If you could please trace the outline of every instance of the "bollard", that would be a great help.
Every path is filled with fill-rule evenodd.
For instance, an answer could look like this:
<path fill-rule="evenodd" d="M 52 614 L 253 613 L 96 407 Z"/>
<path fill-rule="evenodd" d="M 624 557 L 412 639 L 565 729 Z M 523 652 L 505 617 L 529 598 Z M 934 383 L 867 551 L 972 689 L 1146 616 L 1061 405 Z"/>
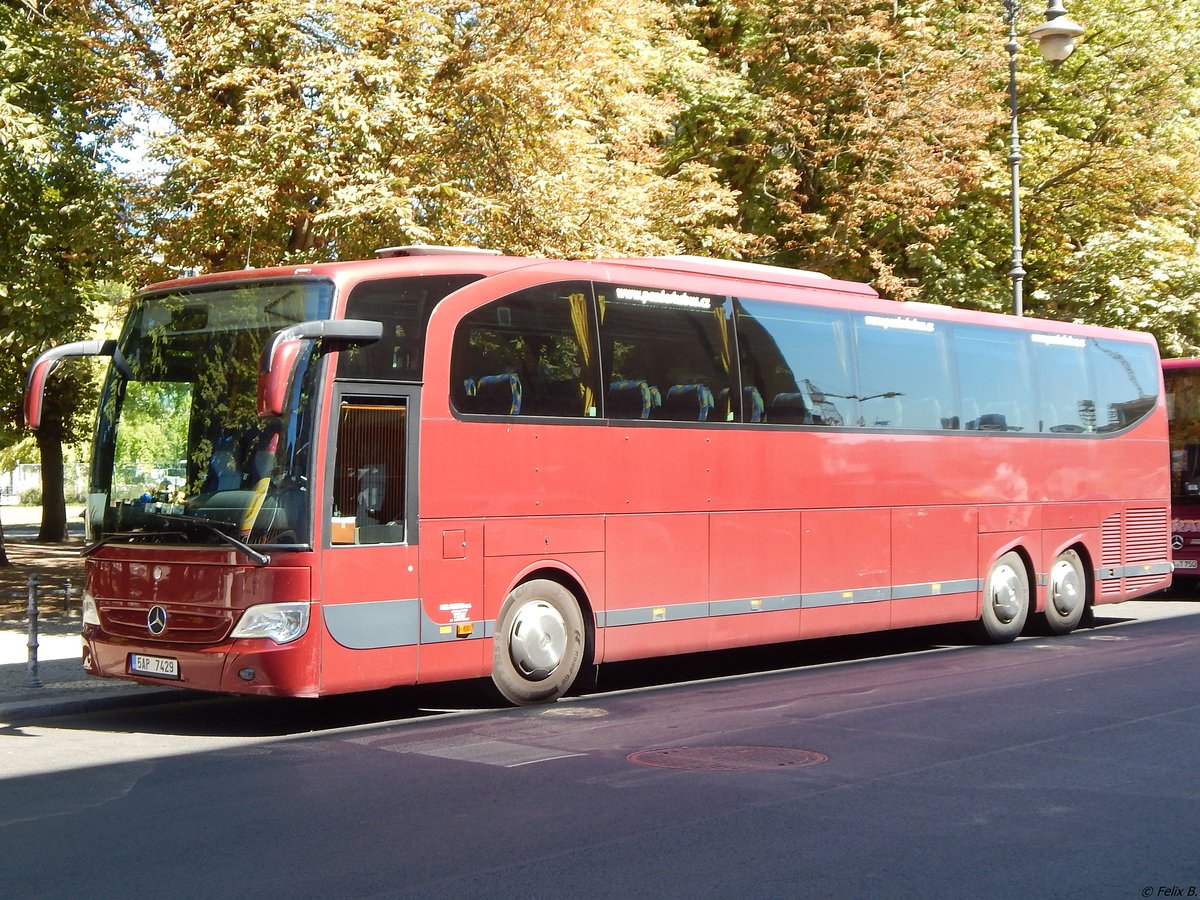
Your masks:
<path fill-rule="evenodd" d="M 36 573 L 30 573 L 28 580 L 28 652 L 27 675 L 27 687 L 34 688 L 42 687 L 39 676 L 37 655 L 38 645 L 38 620 L 37 591 L 38 578 Z"/>
<path fill-rule="evenodd" d="M 70 617 L 71 612 L 71 582 L 68 578 L 64 583 L 63 600 L 63 613 Z"/>

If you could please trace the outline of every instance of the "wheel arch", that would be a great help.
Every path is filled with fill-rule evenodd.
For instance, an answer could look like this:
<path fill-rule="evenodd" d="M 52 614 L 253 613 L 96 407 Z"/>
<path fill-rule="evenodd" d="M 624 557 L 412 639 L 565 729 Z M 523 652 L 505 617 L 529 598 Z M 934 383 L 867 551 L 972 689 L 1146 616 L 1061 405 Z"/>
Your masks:
<path fill-rule="evenodd" d="M 987 587 L 987 578 L 992 569 L 999 560 L 1008 553 L 1013 552 L 1019 557 L 1024 568 L 1030 592 L 1030 613 L 1034 612 L 1044 601 L 1032 555 L 1026 545 L 1024 538 L 1014 540 L 996 549 L 987 560 L 987 564 L 982 570 L 983 577 L 980 583 L 979 609 L 981 613 Z"/>
<path fill-rule="evenodd" d="M 571 569 L 558 564 L 543 562 L 523 569 L 507 588 L 503 596 L 507 596 L 520 585 L 537 580 L 544 580 L 557 583 L 573 595 L 578 605 L 583 619 L 585 635 L 584 662 L 585 669 L 594 665 L 596 660 L 596 620 L 593 607 L 583 584 L 583 580 L 578 573 Z"/>
<path fill-rule="evenodd" d="M 1053 635 L 1069 634 L 1081 623 L 1090 619 L 1096 600 L 1098 585 L 1094 559 L 1084 539 L 1080 537 L 1065 542 L 1055 550 L 1048 562 L 1045 587 L 1040 591 L 1045 594 L 1045 603 L 1038 609 L 1039 624 L 1034 627 L 1037 632 Z M 1068 554 L 1076 558 L 1069 564 L 1076 569 L 1081 583 L 1082 601 L 1065 612 L 1055 605 L 1056 587 L 1056 574 L 1059 564 Z"/>
<path fill-rule="evenodd" d="M 1088 615 L 1087 610 L 1094 607 L 1096 594 L 1096 566 L 1094 557 L 1084 540 L 1080 538 L 1059 549 L 1055 554 L 1055 559 L 1062 553 L 1068 550 L 1074 550 L 1079 557 L 1083 570 L 1085 582 L 1085 593 L 1084 616 Z"/>
<path fill-rule="evenodd" d="M 1096 593 L 1096 574 L 1095 555 L 1089 547 L 1086 536 L 1081 534 L 1064 541 L 1047 552 L 1044 561 L 1046 572 L 1037 580 L 1036 603 L 1030 612 L 1045 613 L 1050 602 L 1051 582 L 1051 569 L 1060 556 L 1068 551 L 1073 551 L 1078 555 L 1083 571 L 1085 582 L 1085 607 L 1090 608 L 1094 605 Z"/>

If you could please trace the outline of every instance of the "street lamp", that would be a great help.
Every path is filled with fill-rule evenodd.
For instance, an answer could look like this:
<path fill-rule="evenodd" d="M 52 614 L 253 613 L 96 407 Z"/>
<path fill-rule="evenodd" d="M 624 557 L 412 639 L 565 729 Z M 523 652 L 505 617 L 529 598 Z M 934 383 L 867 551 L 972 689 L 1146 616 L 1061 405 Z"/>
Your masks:
<path fill-rule="evenodd" d="M 1019 173 L 1021 157 L 1018 124 L 1017 69 L 1018 38 L 1017 25 L 1020 9 L 1020 0 L 1004 0 L 1009 34 L 1006 46 L 1009 56 L 1009 91 L 1011 130 L 1010 152 L 1012 227 L 1013 246 L 1009 274 L 1013 284 L 1013 315 L 1023 316 L 1023 281 L 1026 273 L 1024 269 L 1020 219 Z M 1046 60 L 1056 63 L 1066 59 L 1073 52 L 1075 40 L 1084 32 L 1084 28 L 1068 17 L 1062 0 L 1048 0 L 1045 22 L 1031 29 L 1030 36 L 1038 41 L 1040 53 Z"/>

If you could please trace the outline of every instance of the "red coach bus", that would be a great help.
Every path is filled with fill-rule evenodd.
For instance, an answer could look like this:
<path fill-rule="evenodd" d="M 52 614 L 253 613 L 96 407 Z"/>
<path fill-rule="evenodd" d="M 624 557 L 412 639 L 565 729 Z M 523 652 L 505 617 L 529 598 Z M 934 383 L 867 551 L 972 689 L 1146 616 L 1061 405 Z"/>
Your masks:
<path fill-rule="evenodd" d="M 1166 412 L 1157 347 L 1149 335 L 880 300 L 869 287 L 788 269 L 683 257 L 596 261 L 545 261 L 435 248 L 395 248 L 375 260 L 216 274 L 155 285 L 137 297 L 119 339 L 61 346 L 40 357 L 29 373 L 26 420 L 38 424 L 43 386 L 56 359 L 76 354 L 112 357 L 98 415 L 87 516 L 84 668 L 97 675 L 229 692 L 309 696 L 489 675 L 505 698 L 519 704 L 554 700 L 602 662 L 971 620 L 986 641 L 1011 641 L 1029 624 L 1066 634 L 1090 605 L 1122 601 L 1167 587 L 1171 577 Z"/>
<path fill-rule="evenodd" d="M 1191 577 L 1200 577 L 1200 357 L 1162 360 L 1169 422 L 1171 459 L 1172 545 L 1176 573 Z"/>

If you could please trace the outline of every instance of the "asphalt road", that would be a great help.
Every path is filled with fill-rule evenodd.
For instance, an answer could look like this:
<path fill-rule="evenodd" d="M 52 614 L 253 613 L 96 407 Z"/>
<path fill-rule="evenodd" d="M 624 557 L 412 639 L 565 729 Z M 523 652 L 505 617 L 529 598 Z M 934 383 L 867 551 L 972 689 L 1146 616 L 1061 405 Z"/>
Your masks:
<path fill-rule="evenodd" d="M 770 651 L 809 665 L 758 674 L 743 655 L 713 655 L 669 670 L 702 680 L 668 685 L 664 667 L 626 668 L 607 676 L 609 690 L 543 708 L 439 711 L 440 702 L 483 700 L 472 693 L 397 691 L 319 705 L 223 699 L 59 720 L 0 733 L 7 775 L 0 782 L 0 863 L 5 894 L 18 897 L 277 896 L 300 897 L 1132 897 L 1200 896 L 1200 614 L 1126 622 L 1120 608 L 1104 610 L 1097 625 L 1064 638 L 1032 638 L 996 648 L 945 644 L 939 631 L 870 642 L 817 642 Z"/>

